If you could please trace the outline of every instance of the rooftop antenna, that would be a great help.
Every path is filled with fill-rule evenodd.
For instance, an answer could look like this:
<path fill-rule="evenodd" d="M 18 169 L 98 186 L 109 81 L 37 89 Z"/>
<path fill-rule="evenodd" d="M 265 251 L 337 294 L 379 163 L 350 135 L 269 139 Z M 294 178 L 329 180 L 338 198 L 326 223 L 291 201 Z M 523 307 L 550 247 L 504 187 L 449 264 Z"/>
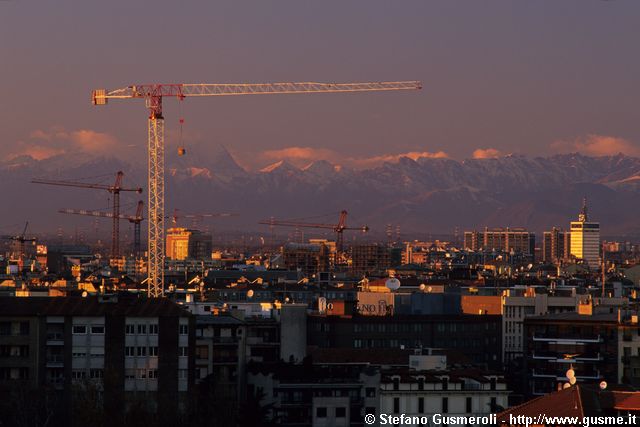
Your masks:
<path fill-rule="evenodd" d="M 581 212 L 579 215 L 579 221 L 582 222 L 586 222 L 588 221 L 588 217 L 587 200 L 586 195 L 583 199 Z"/>

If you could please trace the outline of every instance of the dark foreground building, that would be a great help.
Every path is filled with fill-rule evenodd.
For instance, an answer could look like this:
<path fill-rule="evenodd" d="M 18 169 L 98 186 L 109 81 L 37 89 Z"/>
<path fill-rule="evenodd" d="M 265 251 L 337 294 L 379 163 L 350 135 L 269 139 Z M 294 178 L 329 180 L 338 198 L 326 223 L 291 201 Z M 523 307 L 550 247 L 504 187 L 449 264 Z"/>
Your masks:
<path fill-rule="evenodd" d="M 78 425 L 126 425 L 143 422 L 149 425 L 175 425 L 188 410 L 188 396 L 193 384 L 195 336 L 194 317 L 169 300 L 105 295 L 96 297 L 20 298 L 0 298 L 0 396 L 0 425 Z"/>
<path fill-rule="evenodd" d="M 307 324 L 308 329 L 307 336 L 309 345 L 324 348 L 361 348 L 374 350 L 394 348 L 419 348 L 423 347 L 451 349 L 457 350 L 468 356 L 474 364 L 486 366 L 491 369 L 499 369 L 501 365 L 500 355 L 501 349 L 501 315 L 415 315 L 369 316 L 356 315 L 350 316 L 310 315 Z"/>

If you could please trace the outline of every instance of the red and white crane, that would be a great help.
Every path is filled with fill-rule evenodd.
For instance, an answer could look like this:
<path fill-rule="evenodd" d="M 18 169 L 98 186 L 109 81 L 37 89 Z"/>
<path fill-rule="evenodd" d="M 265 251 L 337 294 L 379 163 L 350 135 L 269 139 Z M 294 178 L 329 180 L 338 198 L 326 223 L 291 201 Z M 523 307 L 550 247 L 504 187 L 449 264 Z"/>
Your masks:
<path fill-rule="evenodd" d="M 272 226 L 281 226 L 301 228 L 329 229 L 334 231 L 336 234 L 336 251 L 339 257 L 344 251 L 344 245 L 343 232 L 346 230 L 354 230 L 366 233 L 370 228 L 366 225 L 358 227 L 350 227 L 346 226 L 347 212 L 348 211 L 344 210 L 340 212 L 340 216 L 337 224 L 317 223 L 312 223 L 288 220 L 280 220 L 272 219 L 260 221 L 257 223 Z"/>
<path fill-rule="evenodd" d="M 165 258 L 164 245 L 165 229 L 164 220 L 165 182 L 164 157 L 165 141 L 162 104 L 164 96 L 182 100 L 188 97 L 284 94 L 326 93 L 413 90 L 423 88 L 419 81 L 401 81 L 397 82 L 334 83 L 301 82 L 291 83 L 225 84 L 149 84 L 133 85 L 113 90 L 100 89 L 92 91 L 92 101 L 94 105 L 105 105 L 111 99 L 144 99 L 146 107 L 149 111 L 148 124 L 148 226 L 148 296 L 159 297 L 164 294 L 164 264 Z"/>

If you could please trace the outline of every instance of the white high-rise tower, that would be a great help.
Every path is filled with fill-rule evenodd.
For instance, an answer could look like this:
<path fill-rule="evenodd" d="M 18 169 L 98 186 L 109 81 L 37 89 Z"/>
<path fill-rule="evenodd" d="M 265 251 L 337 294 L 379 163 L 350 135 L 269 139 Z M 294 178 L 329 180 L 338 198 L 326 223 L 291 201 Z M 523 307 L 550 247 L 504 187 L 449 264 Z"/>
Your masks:
<path fill-rule="evenodd" d="M 597 222 L 589 222 L 588 216 L 586 197 L 583 201 L 582 210 L 578 217 L 578 221 L 572 221 L 570 224 L 571 229 L 570 246 L 570 254 L 576 258 L 584 261 L 589 267 L 594 269 L 598 267 L 600 263 L 600 224 Z"/>

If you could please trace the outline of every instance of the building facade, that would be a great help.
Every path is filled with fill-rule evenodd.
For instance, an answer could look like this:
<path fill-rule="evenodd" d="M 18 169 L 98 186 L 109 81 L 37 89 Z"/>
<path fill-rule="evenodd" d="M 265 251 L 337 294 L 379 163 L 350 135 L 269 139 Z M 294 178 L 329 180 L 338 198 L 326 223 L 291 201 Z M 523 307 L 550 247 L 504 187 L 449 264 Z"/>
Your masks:
<path fill-rule="evenodd" d="M 60 426 L 79 423 L 87 409 L 83 402 L 90 390 L 98 396 L 91 404 L 93 410 L 101 414 L 109 414 L 110 419 L 117 421 L 123 418 L 132 404 L 142 405 L 145 411 L 155 416 L 173 419 L 186 411 L 193 382 L 194 344 L 194 318 L 177 305 L 166 299 L 152 300 L 102 295 L 97 297 L 17 298 L 0 298 L 0 387 L 19 380 L 27 388 L 50 391 L 52 398 L 58 402 L 53 413 Z"/>
<path fill-rule="evenodd" d="M 585 262 L 591 269 L 597 269 L 600 264 L 600 224 L 597 222 L 589 221 L 586 202 L 585 199 L 581 212 L 578 217 L 578 221 L 573 221 L 570 223 L 571 231 L 571 237 L 570 254 L 577 259 Z"/>
<path fill-rule="evenodd" d="M 166 236 L 166 258 L 172 260 L 199 259 L 206 260 L 211 259 L 212 249 L 212 238 L 210 234 L 195 230 L 179 227 L 176 227 L 167 229 Z"/>
<path fill-rule="evenodd" d="M 542 261 L 548 263 L 558 263 L 569 258 L 570 252 L 570 232 L 554 227 L 549 231 L 545 231 L 543 234 Z"/>

